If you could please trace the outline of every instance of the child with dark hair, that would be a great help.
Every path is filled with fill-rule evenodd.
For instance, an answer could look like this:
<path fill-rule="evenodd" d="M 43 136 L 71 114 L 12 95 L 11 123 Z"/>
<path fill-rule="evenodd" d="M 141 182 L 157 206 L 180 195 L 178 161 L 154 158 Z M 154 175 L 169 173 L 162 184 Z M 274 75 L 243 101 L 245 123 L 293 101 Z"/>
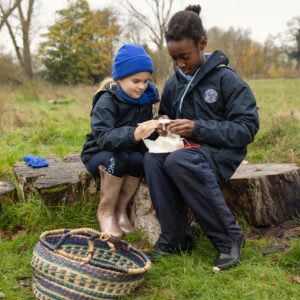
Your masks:
<path fill-rule="evenodd" d="M 259 127 L 259 122 L 255 97 L 248 86 L 228 65 L 229 61 L 225 54 L 218 50 L 207 56 L 203 53 L 207 43 L 207 37 L 199 15 L 201 8 L 197 5 L 188 7 L 183 11 L 177 12 L 170 20 L 165 35 L 168 51 L 174 62 L 175 75 L 167 80 L 163 92 L 159 110 L 160 118 L 168 118 L 172 120 L 167 129 L 172 133 L 184 137 L 189 143 L 198 144 L 198 147 L 189 147 L 165 154 L 146 153 L 144 159 L 144 167 L 152 201 L 161 225 L 161 234 L 152 251 L 147 253 L 153 261 L 159 256 L 180 251 L 192 249 L 193 241 L 186 210 L 186 204 L 191 209 L 199 225 L 218 251 L 215 267 L 222 269 L 227 269 L 241 262 L 241 250 L 245 243 L 242 231 L 235 220 L 222 195 L 220 186 L 230 178 L 246 155 L 247 145 L 253 141 Z M 161 125 L 157 130 L 160 135 L 166 134 Z"/>
<path fill-rule="evenodd" d="M 100 90 L 94 95 L 91 116 L 91 133 L 87 134 L 87 138 L 84 144 L 81 156 L 82 161 L 90 173 L 96 177 L 101 177 L 100 202 L 97 213 L 97 217 L 101 230 L 119 238 L 133 231 L 133 227 L 128 218 L 126 211 L 127 204 L 133 196 L 138 186 L 140 178 L 143 174 L 143 151 L 147 149 L 143 144 L 142 139 L 149 137 L 158 126 L 158 120 L 153 120 L 152 105 L 158 101 L 158 94 L 156 88 L 149 82 L 153 69 L 152 59 L 140 45 L 125 44 L 119 50 L 114 60 L 112 78 L 104 80 L 100 86 Z"/>

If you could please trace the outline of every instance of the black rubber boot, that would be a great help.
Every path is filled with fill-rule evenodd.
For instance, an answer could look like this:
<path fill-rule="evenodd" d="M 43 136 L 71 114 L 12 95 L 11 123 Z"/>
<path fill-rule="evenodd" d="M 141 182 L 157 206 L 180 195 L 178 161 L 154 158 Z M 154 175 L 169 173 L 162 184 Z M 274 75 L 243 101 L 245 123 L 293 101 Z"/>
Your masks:
<path fill-rule="evenodd" d="M 245 244 L 245 242 L 244 237 L 239 245 L 237 243 L 233 241 L 232 244 L 231 252 L 229 253 L 223 253 L 219 252 L 219 254 L 215 262 L 215 267 L 222 270 L 226 270 L 237 265 L 237 264 L 241 263 L 242 259 L 242 255 L 241 253 L 243 248 Z"/>

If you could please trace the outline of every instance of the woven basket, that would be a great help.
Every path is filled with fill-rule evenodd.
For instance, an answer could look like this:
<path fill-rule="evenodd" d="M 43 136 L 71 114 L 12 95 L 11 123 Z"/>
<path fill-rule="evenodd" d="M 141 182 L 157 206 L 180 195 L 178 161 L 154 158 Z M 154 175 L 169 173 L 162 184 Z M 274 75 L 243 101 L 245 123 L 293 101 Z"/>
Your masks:
<path fill-rule="evenodd" d="M 104 299 L 114 299 L 130 293 L 135 288 L 141 283 L 146 272 L 151 266 L 149 258 L 140 251 L 131 246 L 127 242 L 118 239 L 106 233 L 99 232 L 88 228 L 82 228 L 73 230 L 67 229 L 55 230 L 42 233 L 33 253 L 31 264 L 33 272 L 33 293 L 37 299 L 57 299 L 61 300 L 70 299 L 74 300 L 79 299 L 85 300 Z"/>

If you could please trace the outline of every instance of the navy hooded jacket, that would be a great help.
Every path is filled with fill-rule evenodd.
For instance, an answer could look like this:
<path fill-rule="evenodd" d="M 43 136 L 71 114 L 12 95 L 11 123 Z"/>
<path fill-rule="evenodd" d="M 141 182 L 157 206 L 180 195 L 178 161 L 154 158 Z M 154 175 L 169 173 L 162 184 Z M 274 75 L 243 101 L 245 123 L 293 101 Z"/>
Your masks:
<path fill-rule="evenodd" d="M 136 141 L 134 137 L 134 132 L 138 124 L 153 118 L 152 107 L 153 103 L 158 102 L 158 99 L 147 104 L 143 105 L 138 105 L 125 101 L 116 91 L 115 87 L 111 87 L 109 83 L 105 89 L 98 92 L 94 95 L 93 102 L 93 108 L 91 114 L 91 133 L 88 133 L 81 155 L 82 162 L 85 163 L 89 160 L 92 154 L 102 151 L 109 151 L 113 152 L 120 151 L 141 151 L 141 152 L 145 151 L 145 147 L 143 141 Z"/>
<path fill-rule="evenodd" d="M 189 119 L 195 121 L 195 126 L 191 137 L 186 137 L 190 143 L 197 143 L 201 145 L 199 149 L 205 156 L 210 166 L 214 172 L 220 184 L 226 182 L 232 175 L 246 155 L 247 151 L 247 145 L 252 142 L 259 128 L 259 120 L 257 111 L 256 100 L 248 85 L 228 66 L 228 58 L 220 51 L 215 51 L 201 67 L 191 82 L 182 76 L 175 66 L 175 74 L 167 81 L 163 91 L 159 112 L 160 115 L 167 115 L 172 119 Z"/>

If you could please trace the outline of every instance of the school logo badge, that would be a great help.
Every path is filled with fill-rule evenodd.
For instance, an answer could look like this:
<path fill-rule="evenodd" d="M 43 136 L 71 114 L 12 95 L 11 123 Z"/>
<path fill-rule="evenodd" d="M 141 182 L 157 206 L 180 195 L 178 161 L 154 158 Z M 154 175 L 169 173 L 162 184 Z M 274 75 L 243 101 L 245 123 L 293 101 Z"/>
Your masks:
<path fill-rule="evenodd" d="M 216 90 L 214 89 L 207 89 L 204 93 L 204 98 L 205 102 L 209 103 L 213 103 L 217 101 L 218 99 L 218 94 Z"/>

